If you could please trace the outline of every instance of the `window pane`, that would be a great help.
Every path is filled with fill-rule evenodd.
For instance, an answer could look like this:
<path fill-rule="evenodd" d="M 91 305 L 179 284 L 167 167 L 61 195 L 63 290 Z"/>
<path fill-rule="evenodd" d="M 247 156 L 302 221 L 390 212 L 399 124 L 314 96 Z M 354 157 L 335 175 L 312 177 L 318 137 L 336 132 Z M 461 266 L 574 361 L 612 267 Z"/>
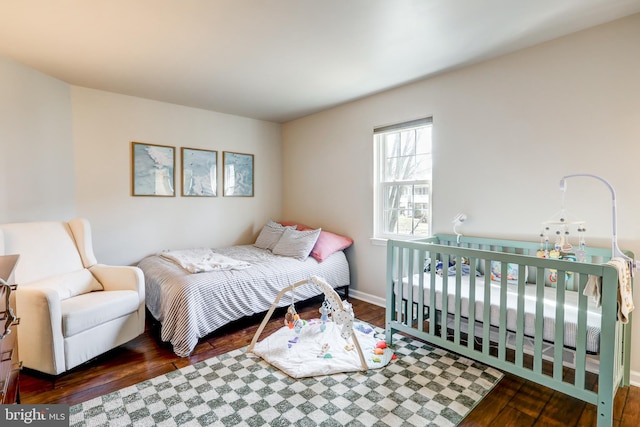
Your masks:
<path fill-rule="evenodd" d="M 391 134 L 382 135 L 384 147 L 384 152 L 385 158 L 396 157 L 399 155 L 400 149 L 400 138 L 398 133 Z"/>
<path fill-rule="evenodd" d="M 415 155 L 416 145 L 415 134 L 416 136 L 415 130 L 411 130 L 409 131 L 405 131 L 400 133 L 401 139 L 400 137 L 401 143 L 401 154 L 405 156 L 410 155 Z"/>
<path fill-rule="evenodd" d="M 421 128 L 416 130 L 417 134 L 417 141 L 416 154 L 422 154 L 431 153 L 431 134 L 432 126 L 427 126 L 429 127 Z"/>
<path fill-rule="evenodd" d="M 400 197 L 399 196 L 399 189 L 397 185 L 387 185 L 384 189 L 384 210 L 394 209 L 398 209 L 400 207 L 399 204 Z"/>
<path fill-rule="evenodd" d="M 397 227 L 398 210 L 385 210 L 383 216 L 384 232 L 390 234 L 398 234 Z"/>
<path fill-rule="evenodd" d="M 432 170 L 431 166 L 432 162 L 430 154 L 424 154 L 415 156 L 414 161 L 415 161 L 415 165 L 412 169 L 414 173 L 411 180 L 431 180 Z"/>

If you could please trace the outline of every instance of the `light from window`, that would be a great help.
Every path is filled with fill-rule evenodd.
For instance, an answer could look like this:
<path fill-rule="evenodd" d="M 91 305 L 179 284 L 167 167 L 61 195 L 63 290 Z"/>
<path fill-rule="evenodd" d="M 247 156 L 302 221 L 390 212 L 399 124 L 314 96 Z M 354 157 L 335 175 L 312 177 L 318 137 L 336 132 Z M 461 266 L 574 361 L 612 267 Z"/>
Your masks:
<path fill-rule="evenodd" d="M 374 129 L 375 163 L 375 213 L 375 238 L 396 238 L 427 237 L 431 232 L 432 155 L 432 118 L 426 118 L 405 123 Z"/>

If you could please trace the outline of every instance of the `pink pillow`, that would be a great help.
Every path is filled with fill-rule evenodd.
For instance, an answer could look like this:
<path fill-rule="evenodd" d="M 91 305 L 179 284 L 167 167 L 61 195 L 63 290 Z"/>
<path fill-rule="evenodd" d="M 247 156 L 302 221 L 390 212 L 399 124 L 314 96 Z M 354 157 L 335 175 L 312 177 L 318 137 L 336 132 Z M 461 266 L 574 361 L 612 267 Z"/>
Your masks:
<path fill-rule="evenodd" d="M 347 249 L 353 242 L 353 240 L 347 237 L 339 235 L 323 230 L 320 234 L 317 241 L 310 254 L 313 257 L 318 261 L 321 262 L 337 251 Z M 296 226 L 299 231 L 311 230 L 314 229 L 305 225 L 290 221 L 281 221 L 280 224 L 284 226 Z"/>
<path fill-rule="evenodd" d="M 353 243 L 353 239 L 322 230 L 310 254 L 313 257 L 318 261 L 321 262 L 337 251 L 346 249 Z"/>

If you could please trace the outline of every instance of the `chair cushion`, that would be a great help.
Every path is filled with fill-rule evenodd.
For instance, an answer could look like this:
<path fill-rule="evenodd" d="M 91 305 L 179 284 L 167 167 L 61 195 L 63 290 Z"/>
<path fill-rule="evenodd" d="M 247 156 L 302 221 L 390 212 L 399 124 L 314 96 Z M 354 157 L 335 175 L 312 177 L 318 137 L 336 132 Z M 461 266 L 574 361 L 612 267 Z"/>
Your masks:
<path fill-rule="evenodd" d="M 69 298 L 61 302 L 62 326 L 63 337 L 68 337 L 123 316 L 125 316 L 137 310 L 139 306 L 139 297 L 137 292 L 129 290 L 122 290 L 120 291 L 101 291 L 88 293 Z"/>
<path fill-rule="evenodd" d="M 76 296 L 94 291 L 99 291 L 103 290 L 103 286 L 98 282 L 88 269 L 80 270 L 47 278 L 25 285 L 30 287 L 47 288 L 53 289 L 58 293 L 60 300 L 65 300 Z"/>
<path fill-rule="evenodd" d="M 33 222 L 31 223 L 0 224 L 0 230 L 3 234 L 4 245 L 3 252 L 7 254 L 20 254 L 20 260 L 16 267 L 15 276 L 16 283 L 25 284 L 37 281 L 48 277 L 79 270 L 84 267 L 73 236 L 67 222 Z"/>

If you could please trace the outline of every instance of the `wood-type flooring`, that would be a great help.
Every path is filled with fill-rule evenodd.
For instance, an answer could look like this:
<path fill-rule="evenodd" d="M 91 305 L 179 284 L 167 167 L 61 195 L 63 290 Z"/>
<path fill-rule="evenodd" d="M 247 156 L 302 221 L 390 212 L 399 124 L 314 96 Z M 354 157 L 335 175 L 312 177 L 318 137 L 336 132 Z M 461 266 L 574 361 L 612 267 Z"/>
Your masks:
<path fill-rule="evenodd" d="M 75 404 L 166 373 L 214 356 L 248 345 L 263 319 L 263 315 L 246 318 L 225 327 L 200 340 L 192 355 L 186 358 L 177 357 L 168 344 L 160 342 L 158 327 L 147 312 L 147 327 L 144 334 L 134 340 L 58 377 L 52 377 L 25 369 L 21 374 L 21 403 Z M 512 375 L 507 373 L 497 386 L 481 401 L 463 421 L 461 426 L 596 426 L 596 407 L 569 396 Z M 640 388 L 632 386 L 619 389 L 616 397 L 614 411 L 614 427 L 628 427 L 640 425 Z M 383 328 L 385 320 L 385 309 L 356 299 L 350 299 L 358 319 Z M 304 318 L 319 318 L 320 299 L 311 302 L 295 304 L 299 314 Z M 284 310 L 277 310 L 261 335 L 261 340 L 282 326 Z"/>

